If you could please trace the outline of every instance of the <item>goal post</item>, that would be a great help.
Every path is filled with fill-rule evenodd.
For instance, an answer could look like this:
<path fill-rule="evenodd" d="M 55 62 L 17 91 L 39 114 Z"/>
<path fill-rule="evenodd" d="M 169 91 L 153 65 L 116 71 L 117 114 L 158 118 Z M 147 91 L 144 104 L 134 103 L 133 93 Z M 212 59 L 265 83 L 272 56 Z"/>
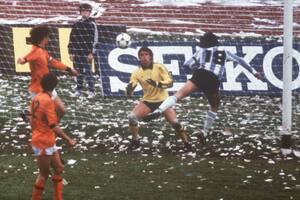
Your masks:
<path fill-rule="evenodd" d="M 284 33 L 283 39 L 284 39 L 283 43 L 284 47 L 283 60 L 283 83 L 282 102 L 283 106 L 282 117 L 282 137 L 281 150 L 283 154 L 287 154 L 291 153 L 291 149 L 292 115 L 292 71 L 293 65 L 292 67 L 293 51 L 293 0 L 285 0 L 284 3 L 284 28 L 283 35 Z"/>

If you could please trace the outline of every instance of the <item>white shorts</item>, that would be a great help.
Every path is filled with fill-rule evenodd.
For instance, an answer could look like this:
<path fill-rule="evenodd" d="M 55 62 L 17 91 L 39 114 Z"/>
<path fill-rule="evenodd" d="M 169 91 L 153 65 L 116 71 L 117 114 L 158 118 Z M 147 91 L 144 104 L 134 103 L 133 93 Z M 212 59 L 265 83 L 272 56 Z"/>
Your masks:
<path fill-rule="evenodd" d="M 54 154 L 58 149 L 56 145 L 44 149 L 38 148 L 32 145 L 33 152 L 35 156 L 47 155 L 50 156 Z"/>
<path fill-rule="evenodd" d="M 58 96 L 58 95 L 55 89 L 52 91 L 51 99 L 53 100 L 57 98 Z M 30 93 L 30 99 L 33 99 L 37 94 L 32 92 L 28 92 Z"/>

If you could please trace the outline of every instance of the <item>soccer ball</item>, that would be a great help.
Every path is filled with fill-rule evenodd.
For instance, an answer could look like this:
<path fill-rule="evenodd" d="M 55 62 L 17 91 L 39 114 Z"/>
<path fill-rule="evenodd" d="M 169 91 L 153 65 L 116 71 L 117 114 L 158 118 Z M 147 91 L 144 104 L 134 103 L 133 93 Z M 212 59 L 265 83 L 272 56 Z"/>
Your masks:
<path fill-rule="evenodd" d="M 129 35 L 126 33 L 119 33 L 121 34 L 117 35 L 116 40 L 116 44 L 119 48 L 124 49 L 128 47 L 131 43 L 131 39 L 130 35 Z"/>

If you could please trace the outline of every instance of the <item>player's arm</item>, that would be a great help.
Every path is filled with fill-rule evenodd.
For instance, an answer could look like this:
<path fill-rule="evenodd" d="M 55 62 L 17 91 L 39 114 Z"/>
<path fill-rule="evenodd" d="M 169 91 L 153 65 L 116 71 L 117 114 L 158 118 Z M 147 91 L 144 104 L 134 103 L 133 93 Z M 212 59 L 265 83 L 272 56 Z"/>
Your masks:
<path fill-rule="evenodd" d="M 77 70 L 71 68 L 67 66 L 59 61 L 55 59 L 50 56 L 49 58 L 49 62 L 51 65 L 53 67 L 57 69 L 66 71 L 67 72 L 72 76 L 78 76 L 78 74 Z"/>
<path fill-rule="evenodd" d="M 34 49 L 32 49 L 28 54 L 23 57 L 17 59 L 17 63 L 19 64 L 23 64 L 22 65 L 28 62 L 31 62 L 36 60 L 39 55 L 39 53 Z"/>
<path fill-rule="evenodd" d="M 95 46 L 97 42 L 96 40 L 98 40 L 98 37 L 96 37 L 96 34 L 98 34 L 96 27 L 96 25 L 93 19 L 91 19 L 90 23 L 87 25 L 89 25 L 88 28 L 88 33 L 86 37 L 87 37 L 86 45 L 87 45 L 89 52 L 89 53 L 93 55 L 95 52 Z"/>
<path fill-rule="evenodd" d="M 160 66 L 162 67 L 159 67 L 160 73 L 162 79 L 161 80 L 158 84 L 158 87 L 165 89 L 167 88 L 171 88 L 173 85 L 173 80 L 171 72 L 169 72 L 164 66 Z"/>
<path fill-rule="evenodd" d="M 236 62 L 245 68 L 255 76 L 256 78 L 261 79 L 261 74 L 259 73 L 252 67 L 242 58 L 228 51 L 224 51 L 226 52 L 226 55 L 227 59 L 232 61 Z"/>
<path fill-rule="evenodd" d="M 136 76 L 136 72 L 133 72 L 130 78 L 130 80 L 128 84 L 125 89 L 125 93 L 127 97 L 131 97 L 135 88 L 136 88 L 138 81 Z"/>
<path fill-rule="evenodd" d="M 58 120 L 55 107 L 56 107 L 54 102 L 52 101 L 54 100 L 48 100 L 45 104 L 44 108 L 49 127 L 54 131 L 57 136 L 62 138 L 67 141 L 70 146 L 74 146 L 76 143 L 76 141 L 72 139 L 60 128 L 58 124 Z"/>
<path fill-rule="evenodd" d="M 193 70 L 199 68 L 200 66 L 200 54 L 201 56 L 200 50 L 199 50 L 195 52 L 193 56 L 189 59 L 185 61 L 183 65 L 188 67 Z"/>
<path fill-rule="evenodd" d="M 66 141 L 67 141 L 67 142 L 70 146 L 74 146 L 76 144 L 76 140 L 70 138 L 57 124 L 56 126 L 52 128 L 52 129 L 58 137 L 60 137 Z"/>
<path fill-rule="evenodd" d="M 146 82 L 155 87 L 163 88 L 164 89 L 171 88 L 173 85 L 173 81 L 171 73 L 167 71 L 167 70 L 164 66 L 160 66 L 158 69 L 159 71 L 160 77 L 161 75 L 161 79 L 160 81 L 156 81 L 151 79 L 146 80 Z"/>
<path fill-rule="evenodd" d="M 93 33 L 94 31 L 93 36 L 93 49 L 92 53 L 95 54 L 96 52 L 96 46 L 98 42 L 98 30 L 97 25 L 94 19 L 92 22 L 92 24 L 94 28 Z"/>

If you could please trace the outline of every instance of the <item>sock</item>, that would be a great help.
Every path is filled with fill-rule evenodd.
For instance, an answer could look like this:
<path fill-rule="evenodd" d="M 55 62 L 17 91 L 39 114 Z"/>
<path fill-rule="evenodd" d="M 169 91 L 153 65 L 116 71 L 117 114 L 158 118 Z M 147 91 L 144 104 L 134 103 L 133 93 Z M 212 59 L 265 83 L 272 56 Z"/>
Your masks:
<path fill-rule="evenodd" d="M 32 200 L 40 200 L 42 196 L 44 189 L 45 184 L 45 180 L 38 177 L 36 181 L 34 186 L 33 187 L 32 196 Z"/>
<path fill-rule="evenodd" d="M 179 136 L 183 142 L 184 143 L 188 143 L 188 139 L 187 132 L 184 130 L 182 130 L 179 132 L 178 133 Z"/>
<path fill-rule="evenodd" d="M 132 134 L 132 140 L 138 140 L 139 138 L 139 134 L 138 133 L 139 129 L 138 125 L 134 125 L 130 124 L 129 127 L 130 131 Z"/>
<path fill-rule="evenodd" d="M 63 188 L 62 177 L 61 175 L 52 175 L 53 186 L 54 190 L 54 200 L 62 200 L 62 192 Z"/>
<path fill-rule="evenodd" d="M 176 132 L 179 137 L 183 142 L 184 143 L 188 143 L 188 138 L 186 128 L 179 123 L 175 123 L 174 125 L 173 123 L 173 128 L 174 128 Z"/>
<path fill-rule="evenodd" d="M 216 112 L 208 111 L 205 117 L 204 125 L 204 129 L 203 127 L 205 133 L 203 134 L 205 134 L 204 137 L 208 136 L 207 135 L 207 133 L 212 126 L 216 118 L 217 114 Z"/>
<path fill-rule="evenodd" d="M 163 112 L 170 107 L 174 106 L 175 104 L 176 106 L 177 98 L 174 96 L 170 96 L 159 106 L 159 110 L 161 110 Z"/>

